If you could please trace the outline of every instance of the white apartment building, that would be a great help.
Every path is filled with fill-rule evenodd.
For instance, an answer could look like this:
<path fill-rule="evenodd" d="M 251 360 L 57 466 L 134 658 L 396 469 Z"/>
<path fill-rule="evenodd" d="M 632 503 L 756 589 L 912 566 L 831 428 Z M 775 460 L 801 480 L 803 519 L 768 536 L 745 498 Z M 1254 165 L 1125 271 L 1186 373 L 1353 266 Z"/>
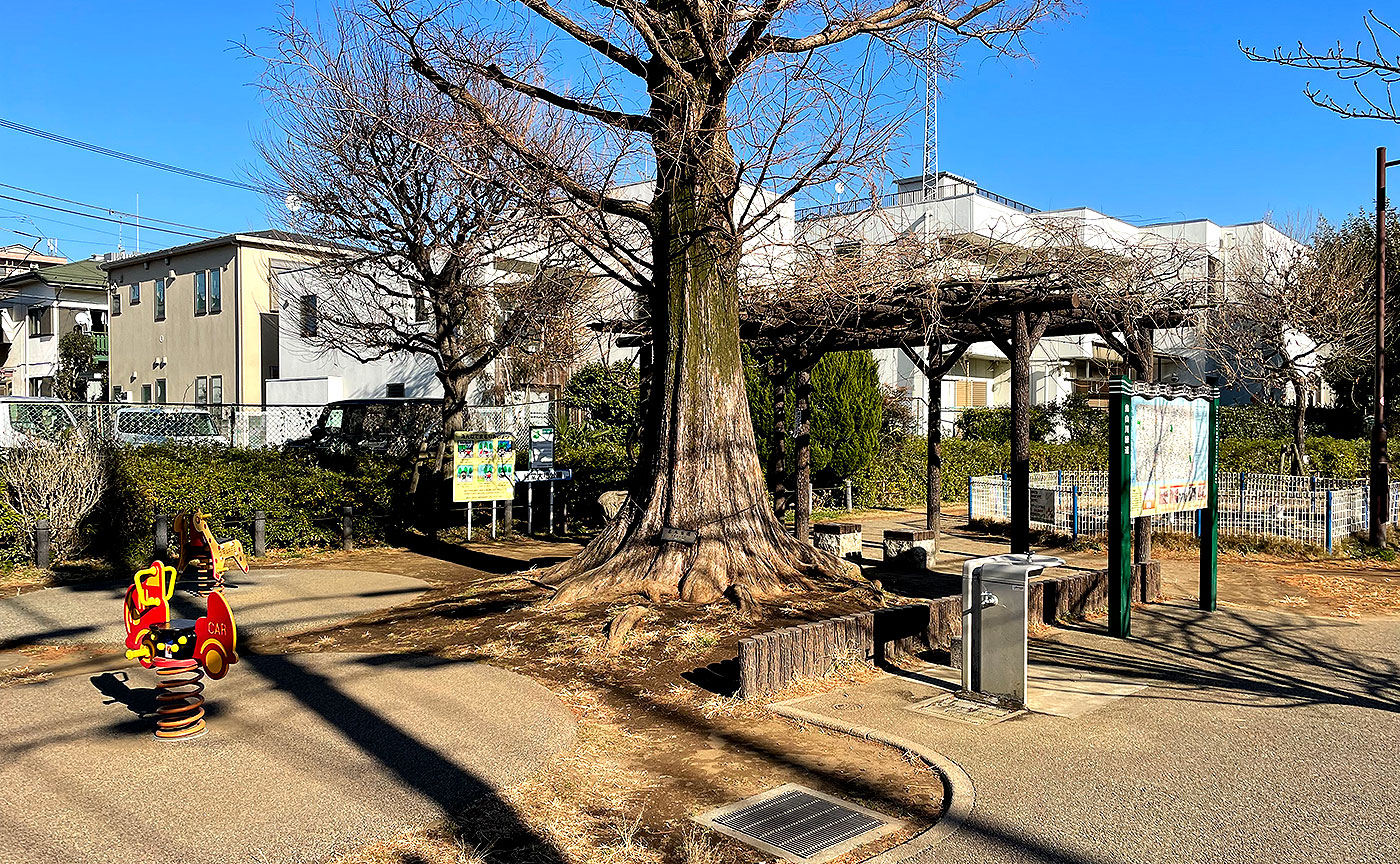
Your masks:
<path fill-rule="evenodd" d="M 943 171 L 925 194 L 922 177 L 897 180 L 895 192 L 874 202 L 861 201 L 806 208 L 795 212 L 798 236 L 817 246 L 827 234 L 834 243 L 851 243 L 851 225 L 864 243 L 886 244 L 904 232 L 926 230 L 942 235 L 976 235 L 1013 243 L 1035 230 L 1038 221 L 1083 226 L 1081 241 L 1089 245 L 1140 242 L 1158 238 L 1191 244 L 1202 251 L 1208 272 L 1199 275 L 1215 281 L 1228 265 L 1232 251 L 1244 239 L 1291 244 L 1295 242 L 1264 221 L 1224 226 L 1202 219 L 1137 226 L 1085 207 L 1043 211 L 983 189 L 972 181 Z M 1095 335 L 1043 338 L 1032 355 L 1032 404 L 1052 403 L 1076 393 L 1099 396 L 1110 378 L 1123 373 L 1122 359 Z M 990 342 L 974 343 L 942 384 L 943 423 L 946 434 L 963 408 L 1010 405 L 1010 365 L 1004 354 Z M 1213 364 L 1196 342 L 1192 327 L 1158 332 L 1155 341 L 1158 380 L 1197 384 L 1213 373 Z M 927 380 L 899 348 L 874 351 L 884 385 L 905 389 L 914 405 L 921 431 L 926 431 L 926 412 L 916 408 L 927 403 Z M 1248 393 L 1225 393 L 1225 401 L 1247 401 Z"/>

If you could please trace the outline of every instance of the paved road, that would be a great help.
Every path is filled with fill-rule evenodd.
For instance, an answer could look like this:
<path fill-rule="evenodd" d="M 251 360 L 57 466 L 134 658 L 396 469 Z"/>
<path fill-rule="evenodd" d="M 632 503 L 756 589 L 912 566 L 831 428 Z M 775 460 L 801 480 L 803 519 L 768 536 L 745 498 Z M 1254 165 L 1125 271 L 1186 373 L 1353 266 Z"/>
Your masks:
<path fill-rule="evenodd" d="M 273 569 L 254 571 L 229 577 L 240 586 L 226 592 L 241 636 L 298 631 L 353 618 L 382 608 L 407 602 L 427 590 L 427 584 L 419 579 L 370 571 Z M 57 587 L 0 600 L 0 648 L 11 649 L 38 644 L 107 643 L 119 647 L 125 635 L 122 619 L 122 602 L 127 585 Z M 191 618 L 204 614 L 204 601 L 177 590 L 173 601 L 179 613 Z"/>
<path fill-rule="evenodd" d="M 889 678 L 804 700 L 799 707 L 916 740 L 955 760 L 969 772 L 977 789 L 972 820 L 934 851 L 937 862 L 1172 862 L 1390 862 L 1400 857 L 1400 656 L 1400 619 L 1374 619 L 1357 622 L 1237 609 L 1206 615 L 1185 604 L 1164 604 L 1135 612 L 1133 641 L 1112 640 L 1094 625 L 1059 632 L 1055 641 L 1033 643 L 1031 660 L 1071 670 L 1096 670 L 1150 686 L 1076 719 L 1036 714 L 987 726 L 972 726 L 911 711 L 907 706 L 938 692 L 913 681 Z"/>
<path fill-rule="evenodd" d="M 190 742 L 157 742 L 137 712 L 150 704 L 153 673 L 139 669 L 0 689 L 0 856 L 2 864 L 39 862 L 314 861 L 423 825 L 450 810 L 527 776 L 574 739 L 573 715 L 546 689 L 527 678 L 483 664 L 364 654 L 246 656 L 222 681 L 208 682 L 209 733 Z"/>

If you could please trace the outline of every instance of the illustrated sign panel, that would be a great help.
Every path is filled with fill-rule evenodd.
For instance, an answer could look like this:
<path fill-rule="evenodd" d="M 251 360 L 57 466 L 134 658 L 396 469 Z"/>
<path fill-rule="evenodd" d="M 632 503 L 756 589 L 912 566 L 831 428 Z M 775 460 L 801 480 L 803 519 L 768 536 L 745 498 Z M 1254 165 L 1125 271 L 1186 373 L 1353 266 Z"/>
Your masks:
<path fill-rule="evenodd" d="M 1030 521 L 1053 525 L 1055 521 L 1056 489 L 1031 488 L 1029 499 Z"/>
<path fill-rule="evenodd" d="M 551 427 L 532 427 L 530 433 L 529 463 L 531 468 L 552 468 L 555 463 L 555 429 Z"/>
<path fill-rule="evenodd" d="M 453 501 L 457 503 L 484 501 L 508 500 L 514 497 L 514 471 L 515 455 L 511 436 L 503 433 L 473 432 L 458 432 L 454 437 Z"/>
<path fill-rule="evenodd" d="M 1202 509 L 1207 506 L 1209 483 L 1209 402 L 1204 400 L 1133 397 L 1129 407 L 1131 436 L 1130 516 L 1135 517 Z"/>

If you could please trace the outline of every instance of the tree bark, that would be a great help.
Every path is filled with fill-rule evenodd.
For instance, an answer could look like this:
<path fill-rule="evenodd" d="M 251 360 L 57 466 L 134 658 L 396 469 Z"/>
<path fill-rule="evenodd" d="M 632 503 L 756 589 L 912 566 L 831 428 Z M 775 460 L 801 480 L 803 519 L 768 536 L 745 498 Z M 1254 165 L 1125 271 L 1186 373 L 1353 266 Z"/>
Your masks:
<path fill-rule="evenodd" d="M 1012 418 L 1010 535 L 1012 553 L 1026 553 L 1030 552 L 1029 499 L 1030 448 L 1030 363 L 1033 346 L 1026 312 L 1018 312 L 1013 316 L 1010 385 L 1010 397 Z"/>
<path fill-rule="evenodd" d="M 939 533 L 941 529 L 941 471 L 942 465 L 941 442 L 941 390 L 942 374 L 935 375 L 931 357 L 926 377 L 927 399 L 927 450 L 926 529 L 934 532 L 934 555 L 936 560 L 939 544 Z"/>
<path fill-rule="evenodd" d="M 674 117 L 655 143 L 658 180 L 653 205 L 659 216 L 652 228 L 653 267 L 660 289 L 646 298 L 655 351 L 640 455 L 632 476 L 629 495 L 632 503 L 576 557 L 555 567 L 545 578 L 558 587 L 552 602 L 558 604 L 638 593 L 654 601 L 673 596 L 692 603 L 712 603 L 726 596 L 774 597 L 795 586 L 810 586 L 818 575 L 849 576 L 855 567 L 789 536 L 770 510 L 747 401 L 739 336 L 738 239 L 731 215 L 737 173 L 721 107 L 705 107 L 702 100 L 689 93 L 652 94 Z M 661 539 L 663 527 L 695 532 L 694 544 Z"/>

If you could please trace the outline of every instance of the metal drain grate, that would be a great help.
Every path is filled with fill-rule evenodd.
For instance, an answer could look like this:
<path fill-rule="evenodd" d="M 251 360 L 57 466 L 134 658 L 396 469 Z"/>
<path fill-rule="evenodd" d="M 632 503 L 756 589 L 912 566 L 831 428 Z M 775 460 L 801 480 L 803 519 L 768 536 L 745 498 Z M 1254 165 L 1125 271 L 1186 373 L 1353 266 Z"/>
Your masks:
<path fill-rule="evenodd" d="M 785 853 L 792 860 L 811 861 L 824 859 L 846 850 L 832 848 L 846 844 L 847 849 L 857 844 L 846 842 L 880 829 L 881 834 L 899 824 L 870 811 L 810 790 L 789 785 L 709 814 L 700 820 L 737 839 L 770 851 Z M 829 854 L 816 858 L 824 850 Z"/>

